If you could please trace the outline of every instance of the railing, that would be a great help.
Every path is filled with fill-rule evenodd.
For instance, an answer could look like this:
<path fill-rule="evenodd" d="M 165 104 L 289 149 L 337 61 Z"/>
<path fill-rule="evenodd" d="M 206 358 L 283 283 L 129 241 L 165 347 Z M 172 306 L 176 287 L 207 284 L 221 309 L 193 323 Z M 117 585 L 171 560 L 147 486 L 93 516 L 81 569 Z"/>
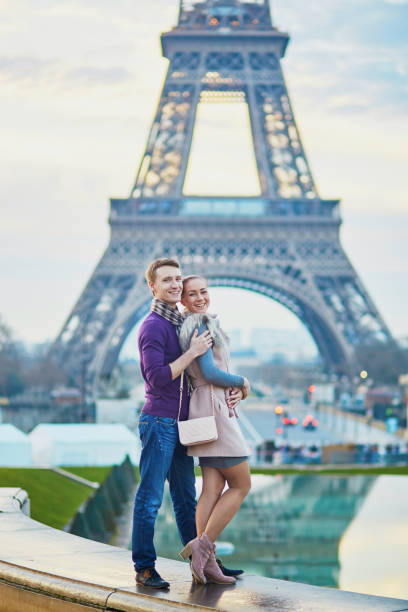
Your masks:
<path fill-rule="evenodd" d="M 282 217 L 287 218 L 310 217 L 316 217 L 328 219 L 339 219 L 338 200 L 304 199 L 278 199 L 274 200 L 257 197 L 189 197 L 179 199 L 163 198 L 146 198 L 111 199 L 111 220 L 132 216 L 168 216 L 189 217 L 193 216 L 222 217 Z"/>

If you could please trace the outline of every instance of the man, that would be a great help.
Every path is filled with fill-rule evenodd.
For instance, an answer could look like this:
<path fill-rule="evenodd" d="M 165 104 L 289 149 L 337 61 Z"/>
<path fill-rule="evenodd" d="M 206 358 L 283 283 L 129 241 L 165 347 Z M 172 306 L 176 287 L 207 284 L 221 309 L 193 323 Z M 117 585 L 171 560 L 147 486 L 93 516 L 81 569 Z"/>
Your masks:
<path fill-rule="evenodd" d="M 211 337 L 208 331 L 200 335 L 195 332 L 188 350 L 182 355 L 178 340 L 178 330 L 184 319 L 175 306 L 181 300 L 182 280 L 179 264 L 176 260 L 161 258 L 151 263 L 146 272 L 146 279 L 153 296 L 151 311 L 141 326 L 139 333 L 139 345 L 141 372 L 145 381 L 146 400 L 139 422 L 139 433 L 142 444 L 140 463 L 140 481 L 135 499 L 132 540 L 132 557 L 136 573 L 136 583 L 155 588 L 169 588 L 169 583 L 162 579 L 155 568 L 156 554 L 153 542 L 155 520 L 163 499 L 164 481 L 168 479 L 178 529 L 183 545 L 196 537 L 195 514 L 195 488 L 194 459 L 186 455 L 186 448 L 179 443 L 177 421 L 180 398 L 180 375 L 195 358 L 205 353 L 211 345 Z M 180 420 L 188 417 L 188 398 L 185 389 L 181 401 Z M 240 574 L 240 570 L 228 570 L 221 566 L 222 571 Z"/>

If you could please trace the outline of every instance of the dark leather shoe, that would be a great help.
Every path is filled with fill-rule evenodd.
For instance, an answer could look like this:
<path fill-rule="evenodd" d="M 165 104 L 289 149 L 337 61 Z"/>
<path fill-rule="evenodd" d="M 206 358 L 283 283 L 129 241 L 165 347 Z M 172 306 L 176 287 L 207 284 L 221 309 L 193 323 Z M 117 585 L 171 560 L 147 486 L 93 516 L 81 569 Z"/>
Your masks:
<path fill-rule="evenodd" d="M 222 572 L 225 576 L 230 576 L 235 577 L 240 575 L 244 573 L 244 570 L 240 569 L 229 569 L 225 567 L 222 563 L 220 559 L 216 559 L 217 563 L 219 566 Z"/>
<path fill-rule="evenodd" d="M 153 568 L 148 568 L 136 573 L 136 582 L 137 584 L 149 587 L 156 589 L 166 589 L 170 587 L 170 584 L 162 579 L 158 572 Z"/>

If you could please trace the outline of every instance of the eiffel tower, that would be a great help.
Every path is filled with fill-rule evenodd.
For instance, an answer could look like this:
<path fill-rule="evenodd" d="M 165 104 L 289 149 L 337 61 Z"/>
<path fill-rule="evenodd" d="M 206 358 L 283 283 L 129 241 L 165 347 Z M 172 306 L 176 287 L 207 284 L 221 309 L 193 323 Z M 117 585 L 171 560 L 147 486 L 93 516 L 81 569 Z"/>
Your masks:
<path fill-rule="evenodd" d="M 235 287 L 257 292 L 279 302 L 295 314 L 310 331 L 328 371 L 343 373 L 355 371 L 355 347 L 376 339 L 391 339 L 390 333 L 345 254 L 339 240 L 339 200 L 324 200 L 319 197 L 298 131 L 280 64 L 290 37 L 272 24 L 268 0 L 180 0 L 178 25 L 161 36 L 163 54 L 170 62 L 160 99 L 134 185 L 127 199 L 111 199 L 110 217 L 111 239 L 107 248 L 51 350 L 51 354 L 77 384 L 84 381 L 88 393 L 95 393 L 98 378 L 110 375 L 125 339 L 136 323 L 148 310 L 151 297 L 144 278 L 144 271 L 150 261 L 159 256 L 177 257 L 185 273 L 200 273 L 208 277 L 211 286 Z M 257 197 L 184 196 L 183 189 L 192 141 L 198 103 L 233 99 L 246 103 L 248 107 L 261 194 Z"/>

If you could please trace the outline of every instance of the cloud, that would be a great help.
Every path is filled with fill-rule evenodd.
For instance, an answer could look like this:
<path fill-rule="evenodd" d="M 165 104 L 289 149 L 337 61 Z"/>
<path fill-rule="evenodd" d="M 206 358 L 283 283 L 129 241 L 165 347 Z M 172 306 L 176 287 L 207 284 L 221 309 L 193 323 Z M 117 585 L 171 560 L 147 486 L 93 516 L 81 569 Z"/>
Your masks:
<path fill-rule="evenodd" d="M 298 54 L 290 59 L 285 66 L 290 77 L 297 82 L 297 87 L 305 86 L 300 95 L 314 102 L 310 92 L 316 90 L 320 95 L 321 104 L 333 107 L 332 100 L 336 99 L 336 107 L 343 112 L 353 112 L 357 109 L 369 108 L 380 116 L 391 110 L 403 114 L 407 114 L 406 94 L 408 62 L 401 52 L 383 48 L 376 49 L 345 44 L 341 46 L 329 45 L 320 41 L 314 41 L 309 44 L 305 44 L 298 50 Z M 322 55 L 327 59 L 323 64 Z M 339 104 L 340 98 L 344 103 Z"/>
<path fill-rule="evenodd" d="M 57 60 L 49 59 L 45 60 L 40 58 L 30 56 L 4 56 L 0 57 L 0 78 L 14 82 L 31 81 L 35 81 L 52 78 L 57 72 L 59 63 Z"/>
<path fill-rule="evenodd" d="M 368 108 L 379 117 L 391 112 L 406 116 L 407 111 L 406 98 L 408 67 L 408 44 L 405 25 L 408 20 L 408 8 L 406 4 L 391 6 L 382 0 L 329 0 L 324 3 L 313 0 L 304 5 L 296 0 L 286 0 L 286 3 L 275 3 L 274 7 L 279 16 L 277 23 L 294 35 L 283 64 L 289 78 L 297 83 L 297 96 L 310 100 L 311 105 L 315 104 L 315 94 L 319 95 L 322 106 L 340 113 L 352 114 Z"/>
<path fill-rule="evenodd" d="M 75 84 L 91 86 L 94 85 L 112 85 L 123 82 L 131 77 L 130 72 L 121 67 L 101 68 L 90 66 L 83 66 L 67 72 L 64 76 L 62 80 Z"/>
<path fill-rule="evenodd" d="M 90 87 L 121 84 L 132 77 L 131 72 L 121 66 L 101 67 L 90 65 L 77 65 L 73 67 L 61 61 L 54 59 L 46 59 L 30 56 L 0 56 L 0 82 L 29 86 L 37 89 L 45 85 L 50 85 L 53 89 L 63 87 Z"/>

